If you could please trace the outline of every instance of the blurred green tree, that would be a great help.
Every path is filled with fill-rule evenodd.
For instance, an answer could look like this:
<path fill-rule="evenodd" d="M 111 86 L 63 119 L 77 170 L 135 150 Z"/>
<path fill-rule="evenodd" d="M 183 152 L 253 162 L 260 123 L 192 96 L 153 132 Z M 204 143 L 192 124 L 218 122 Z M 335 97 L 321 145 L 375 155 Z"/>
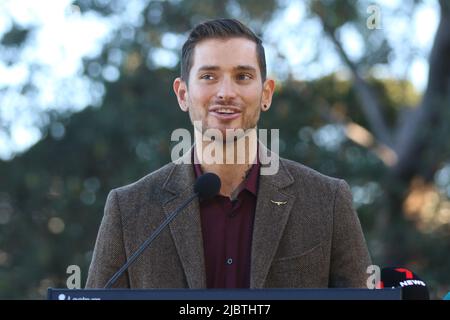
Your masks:
<path fill-rule="evenodd" d="M 172 91 L 172 81 L 178 74 L 177 60 L 180 42 L 188 30 L 199 21 L 217 17 L 236 17 L 249 24 L 259 35 L 286 5 L 282 2 L 268 1 L 145 1 L 138 25 L 123 23 L 98 57 L 84 60 L 85 74 L 106 91 L 101 106 L 92 106 L 76 114 L 55 111 L 48 114 L 50 120 L 42 127 L 43 139 L 28 151 L 8 162 L 0 162 L 0 298 L 43 298 L 48 287 L 66 287 L 66 268 L 73 264 L 80 265 L 84 284 L 107 193 L 113 188 L 132 182 L 168 162 L 171 148 L 170 135 L 175 128 L 190 128 L 188 116 L 180 111 Z M 262 117 L 260 128 L 280 128 L 281 155 L 303 163 L 326 174 L 346 179 L 350 184 L 374 262 L 382 266 L 397 265 L 409 267 L 423 277 L 431 286 L 433 297 L 441 297 L 449 289 L 450 277 L 447 271 L 450 261 L 444 253 L 450 250 L 450 207 L 449 196 L 450 176 L 448 132 L 449 106 L 450 47 L 449 4 L 440 0 L 441 17 L 429 61 L 430 67 L 428 87 L 421 97 L 407 81 L 375 79 L 371 66 L 385 63 L 391 50 L 382 30 L 372 34 L 366 25 L 367 13 L 353 1 L 309 1 L 309 16 L 320 20 L 325 35 L 332 41 L 343 63 L 352 73 L 351 80 L 342 80 L 339 75 L 333 74 L 314 81 L 297 81 L 290 77 L 279 83 L 274 99 L 274 108 Z M 341 29 L 350 24 L 362 34 L 366 50 L 358 60 L 350 59 L 339 37 Z M 127 0 L 101 1 L 79 0 L 74 2 L 84 14 L 94 11 L 105 16 L 119 15 L 127 5 Z M 27 31 L 16 28 L 1 43 L 6 46 L 22 43 L 27 36 Z M 107 80 L 110 70 L 117 70 L 121 76 L 115 81 Z M 412 8 L 418 4 L 412 1 L 406 3 Z M 163 57 L 176 57 L 163 63 Z"/>

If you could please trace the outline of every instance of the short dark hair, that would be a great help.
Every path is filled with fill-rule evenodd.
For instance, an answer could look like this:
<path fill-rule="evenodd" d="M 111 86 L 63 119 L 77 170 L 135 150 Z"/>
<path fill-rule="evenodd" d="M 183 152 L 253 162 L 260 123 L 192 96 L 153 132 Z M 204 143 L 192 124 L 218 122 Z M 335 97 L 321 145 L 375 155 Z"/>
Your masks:
<path fill-rule="evenodd" d="M 235 19 L 216 19 L 204 22 L 194 27 L 182 48 L 181 67 L 181 79 L 188 83 L 189 74 L 193 63 L 192 58 L 194 49 L 197 43 L 205 39 L 210 39 L 215 38 L 224 39 L 238 37 L 244 37 L 256 43 L 258 63 L 261 71 L 262 82 L 265 82 L 267 73 L 266 68 L 265 52 L 260 38 L 255 33 L 242 23 Z"/>

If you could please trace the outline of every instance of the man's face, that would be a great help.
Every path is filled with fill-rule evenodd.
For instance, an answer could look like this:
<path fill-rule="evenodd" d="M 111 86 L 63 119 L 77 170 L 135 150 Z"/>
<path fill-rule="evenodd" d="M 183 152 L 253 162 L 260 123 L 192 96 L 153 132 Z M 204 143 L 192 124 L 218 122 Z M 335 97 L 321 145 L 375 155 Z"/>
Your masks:
<path fill-rule="evenodd" d="M 274 84 L 273 80 L 266 80 L 263 85 L 257 57 L 256 44 L 252 41 L 245 38 L 231 38 L 227 39 L 206 39 L 196 44 L 192 58 L 192 67 L 189 74 L 189 87 L 179 78 L 175 80 L 174 87 L 180 106 L 184 111 L 188 111 L 192 122 L 199 121 L 202 125 L 202 129 L 219 129 L 225 137 L 226 129 L 248 129 L 256 127 L 261 110 L 265 110 L 264 105 L 268 108 L 270 105 Z"/>

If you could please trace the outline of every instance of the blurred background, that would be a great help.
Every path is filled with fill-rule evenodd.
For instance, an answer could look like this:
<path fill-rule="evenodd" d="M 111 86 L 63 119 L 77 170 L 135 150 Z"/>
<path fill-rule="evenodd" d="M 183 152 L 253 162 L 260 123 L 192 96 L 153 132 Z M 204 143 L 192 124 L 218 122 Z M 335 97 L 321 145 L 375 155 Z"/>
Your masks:
<path fill-rule="evenodd" d="M 171 83 L 179 73 L 180 50 L 190 28 L 204 20 L 219 17 L 239 18 L 264 39 L 269 73 L 277 82 L 273 108 L 262 116 L 260 128 L 280 128 L 280 155 L 305 164 L 325 174 L 345 179 L 350 185 L 374 264 L 381 266 L 403 266 L 411 269 L 429 285 L 432 299 L 441 299 L 450 288 L 450 74 L 450 2 L 442 0 L 368 1 L 333 0 L 317 1 L 258 0 L 162 1 L 138 0 L 0 0 L 0 299 L 44 299 L 48 287 L 66 287 L 68 265 L 79 265 L 84 285 L 107 194 L 111 189 L 134 181 L 170 161 L 170 133 L 177 128 L 191 128 L 187 115 L 179 110 Z"/>

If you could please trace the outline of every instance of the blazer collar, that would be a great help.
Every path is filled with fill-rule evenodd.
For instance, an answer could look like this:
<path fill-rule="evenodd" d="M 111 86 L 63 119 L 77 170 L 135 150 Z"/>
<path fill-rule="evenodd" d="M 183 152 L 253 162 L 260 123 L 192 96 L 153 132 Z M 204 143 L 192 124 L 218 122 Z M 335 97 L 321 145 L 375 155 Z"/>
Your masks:
<path fill-rule="evenodd" d="M 296 197 L 289 192 L 289 186 L 293 184 L 294 179 L 285 166 L 282 159 L 276 154 L 268 149 L 260 142 L 259 151 L 259 155 L 263 166 L 267 162 L 269 156 L 272 161 L 278 161 L 278 172 L 272 175 L 261 175 L 259 179 L 259 185 L 253 230 L 251 261 L 251 273 L 250 288 L 260 288 L 264 287 L 265 280 L 278 247 Z"/>
<path fill-rule="evenodd" d="M 203 238 L 202 239 L 200 212 L 198 199 L 194 199 L 169 225 L 170 231 L 173 239 L 182 265 L 185 272 L 187 282 L 189 288 L 206 288 L 206 277 L 204 257 Z M 175 162 L 162 188 L 166 192 L 163 198 L 162 208 L 167 216 L 189 198 L 194 192 L 195 177 L 193 168 L 190 158 L 192 147 L 186 154 Z"/>

